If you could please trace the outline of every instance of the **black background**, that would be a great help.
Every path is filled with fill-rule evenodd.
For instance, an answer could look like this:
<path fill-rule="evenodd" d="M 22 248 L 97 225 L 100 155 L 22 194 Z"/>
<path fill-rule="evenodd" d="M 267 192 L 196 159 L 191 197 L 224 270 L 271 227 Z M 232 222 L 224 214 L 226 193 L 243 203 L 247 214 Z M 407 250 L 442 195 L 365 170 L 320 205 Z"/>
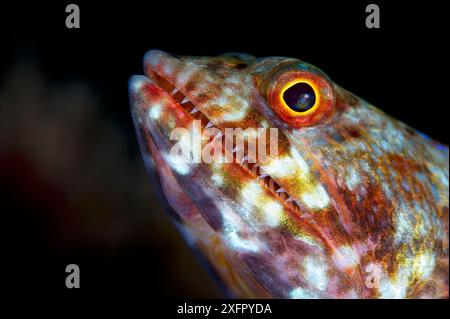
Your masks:
<path fill-rule="evenodd" d="M 122 119 L 128 116 L 128 97 L 124 89 L 130 74 L 142 74 L 142 58 L 145 51 L 155 48 L 182 55 L 214 55 L 229 51 L 247 52 L 257 56 L 279 55 L 299 58 L 321 68 L 337 83 L 392 115 L 439 140 L 448 142 L 446 119 L 443 114 L 446 108 L 446 84 L 442 77 L 445 73 L 445 12 L 442 2 L 415 3 L 406 1 L 378 1 L 381 11 L 381 29 L 366 29 L 365 24 L 367 1 L 340 2 L 330 1 L 249 2 L 243 1 L 153 1 L 101 2 L 78 1 L 81 11 L 81 29 L 69 29 L 65 28 L 65 4 L 20 4 L 14 8 L 3 5 L 1 9 L 2 33 L 6 32 L 2 41 L 2 61 L 7 65 L 19 54 L 35 54 L 51 79 L 60 80 L 76 77 L 86 79 L 107 96 L 110 102 L 108 112 L 113 112 Z"/>
<path fill-rule="evenodd" d="M 365 24 L 365 8 L 369 1 L 350 2 L 324 1 L 261 1 L 252 3 L 241 1 L 174 2 L 173 1 L 147 1 L 93 2 L 75 1 L 81 9 L 81 29 L 70 29 L 65 28 L 65 2 L 54 4 L 30 4 L 22 2 L 15 5 L 0 5 L 1 32 L 1 74 L 20 56 L 30 56 L 38 63 L 48 79 L 57 83 L 75 79 L 86 82 L 104 97 L 103 112 L 114 118 L 131 141 L 135 137 L 129 113 L 127 82 L 131 74 L 142 74 L 142 57 L 147 49 L 159 49 L 182 55 L 214 55 L 229 51 L 242 51 L 258 56 L 278 55 L 295 57 L 320 67 L 337 83 L 390 114 L 436 139 L 448 144 L 448 126 L 446 113 L 448 106 L 444 44 L 449 38 L 444 32 L 444 10 L 439 2 L 413 3 L 405 1 L 375 1 L 381 8 L 381 29 L 366 29 Z M 74 252 L 53 261 L 50 268 L 34 268 L 29 264 L 33 257 L 37 259 L 47 257 L 36 251 L 31 257 L 17 252 L 27 245 L 45 246 L 45 230 L 38 220 L 26 215 L 29 219 L 26 228 L 15 229 L 14 221 L 6 220 L 4 235 L 21 232 L 21 242 L 9 242 L 5 260 L 9 260 L 10 267 L 3 274 L 6 278 L 6 289 L 20 294 L 30 292 L 36 295 L 83 294 L 63 289 L 65 274 L 61 269 L 71 257 L 102 263 L 88 252 Z M 115 275 L 117 279 L 112 294 L 122 291 L 159 297 L 146 280 L 144 266 L 129 264 L 129 255 L 125 253 L 114 262 L 125 264 Z M 131 285 L 125 278 L 137 269 L 138 274 L 130 275 L 143 278 L 140 285 Z M 159 265 L 151 266 L 155 262 L 150 255 L 144 264 L 157 273 Z M 28 285 L 27 272 L 32 278 L 35 288 Z M 133 247 L 133 253 L 146 254 L 138 247 Z M 14 208 L 20 210 L 18 198 Z"/>

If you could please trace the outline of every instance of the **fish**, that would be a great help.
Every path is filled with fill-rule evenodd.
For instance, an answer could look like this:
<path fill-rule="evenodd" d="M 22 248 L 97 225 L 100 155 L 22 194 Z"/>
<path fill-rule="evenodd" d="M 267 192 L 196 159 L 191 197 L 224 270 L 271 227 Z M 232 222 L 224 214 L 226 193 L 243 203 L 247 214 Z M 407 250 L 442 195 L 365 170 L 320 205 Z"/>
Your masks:
<path fill-rule="evenodd" d="M 200 252 L 231 297 L 243 298 L 317 299 L 408 298 L 448 298 L 449 260 L 448 248 L 449 212 L 449 148 L 394 118 L 333 82 L 321 69 L 299 59 L 284 57 L 257 57 L 242 53 L 228 53 L 213 57 L 179 56 L 151 49 L 144 55 L 144 75 L 133 75 L 128 82 L 132 118 L 146 169 L 156 174 L 165 198 L 174 212 L 173 220 L 188 243 Z"/>

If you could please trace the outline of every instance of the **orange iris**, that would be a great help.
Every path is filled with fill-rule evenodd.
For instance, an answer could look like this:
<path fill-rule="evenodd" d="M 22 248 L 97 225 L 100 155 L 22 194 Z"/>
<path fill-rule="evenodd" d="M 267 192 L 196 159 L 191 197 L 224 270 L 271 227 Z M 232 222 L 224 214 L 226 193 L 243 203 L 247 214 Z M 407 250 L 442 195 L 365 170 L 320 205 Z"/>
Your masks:
<path fill-rule="evenodd" d="M 268 92 L 267 97 L 270 104 L 279 117 L 288 124 L 295 127 L 310 126 L 315 124 L 329 114 L 334 105 L 334 94 L 332 86 L 329 80 L 314 73 L 303 70 L 293 70 L 291 69 L 276 76 L 271 82 Z"/>

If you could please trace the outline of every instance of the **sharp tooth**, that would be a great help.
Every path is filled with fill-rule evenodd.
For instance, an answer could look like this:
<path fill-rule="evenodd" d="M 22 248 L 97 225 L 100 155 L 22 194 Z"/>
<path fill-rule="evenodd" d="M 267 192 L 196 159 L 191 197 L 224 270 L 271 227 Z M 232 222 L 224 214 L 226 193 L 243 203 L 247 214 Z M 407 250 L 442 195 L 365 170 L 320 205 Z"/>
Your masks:
<path fill-rule="evenodd" d="M 285 201 L 290 202 L 295 200 L 291 197 L 290 197 Z"/>
<path fill-rule="evenodd" d="M 245 157 L 241 159 L 241 163 L 246 162 L 244 161 L 248 161 L 248 156 L 245 156 Z"/>
<path fill-rule="evenodd" d="M 199 110 L 195 107 L 191 110 L 190 114 L 193 114 L 198 112 Z"/>
<path fill-rule="evenodd" d="M 189 102 L 189 100 L 186 96 L 181 102 L 181 104 L 183 104 Z"/>
<path fill-rule="evenodd" d="M 209 128 L 213 126 L 213 123 L 210 121 L 206 126 L 205 128 L 207 128 L 205 129 Z"/>
<path fill-rule="evenodd" d="M 174 95 L 179 91 L 179 89 L 175 87 L 172 91 L 171 94 Z"/>
<path fill-rule="evenodd" d="M 262 174 L 258 176 L 258 179 L 262 179 L 268 176 L 268 174 Z"/>
<path fill-rule="evenodd" d="M 238 151 L 237 145 L 233 150 L 232 152 L 235 153 Z"/>
<path fill-rule="evenodd" d="M 281 193 L 286 192 L 283 188 L 279 188 L 276 192 L 277 193 Z"/>

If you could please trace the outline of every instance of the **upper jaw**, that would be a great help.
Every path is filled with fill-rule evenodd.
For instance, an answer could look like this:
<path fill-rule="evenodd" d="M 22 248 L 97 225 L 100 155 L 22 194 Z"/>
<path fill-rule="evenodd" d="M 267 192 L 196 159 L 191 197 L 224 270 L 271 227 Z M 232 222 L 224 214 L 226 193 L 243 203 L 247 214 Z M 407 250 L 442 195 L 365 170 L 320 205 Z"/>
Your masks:
<path fill-rule="evenodd" d="M 168 88 L 163 86 L 165 84 L 169 84 L 169 90 L 175 87 L 179 90 L 183 91 L 185 96 L 188 95 L 184 89 L 191 76 L 198 68 L 196 64 L 192 63 L 188 63 L 186 59 L 178 58 L 159 50 L 149 50 L 144 57 L 144 73 L 151 79 L 155 81 L 158 85 L 162 85 L 164 90 Z M 160 80 L 164 80 L 161 83 Z"/>
<path fill-rule="evenodd" d="M 151 50 L 146 52 L 144 56 L 144 71 L 147 76 L 153 72 L 166 73 L 166 77 L 174 70 L 179 63 L 178 59 L 162 51 L 156 50 Z M 165 71 L 166 72 L 162 72 L 164 67 Z"/>

